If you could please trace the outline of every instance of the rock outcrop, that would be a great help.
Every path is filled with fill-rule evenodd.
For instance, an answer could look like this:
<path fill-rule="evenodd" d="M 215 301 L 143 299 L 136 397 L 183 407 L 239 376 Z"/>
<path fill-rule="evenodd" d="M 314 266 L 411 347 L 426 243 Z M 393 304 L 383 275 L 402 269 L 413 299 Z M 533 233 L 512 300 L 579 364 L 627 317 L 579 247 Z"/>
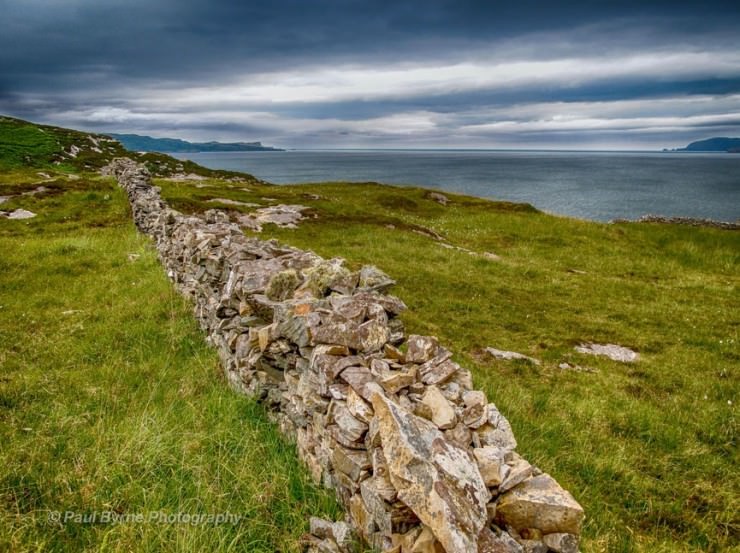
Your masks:
<path fill-rule="evenodd" d="M 394 281 L 374 266 L 351 271 L 341 259 L 326 260 L 312 253 L 245 236 L 223 211 L 209 210 L 201 217 L 183 215 L 167 206 L 143 167 L 121 158 L 106 168 L 127 192 L 137 228 L 152 237 L 167 273 L 180 292 L 192 299 L 198 321 L 217 350 L 231 387 L 260 399 L 284 432 L 295 438 L 299 454 L 315 481 L 335 490 L 348 514 L 348 521 L 356 535 L 379 550 L 398 553 L 423 552 L 545 551 L 576 547 L 584 512 L 566 490 L 514 452 L 517 444 L 507 420 L 481 391 L 473 390 L 471 372 L 457 364 L 433 336 L 406 336 L 399 315 L 406 307 L 400 299 L 386 293 Z M 312 520 L 312 532 L 303 542 L 313 551 L 347 551 L 350 543 L 346 524 Z"/>

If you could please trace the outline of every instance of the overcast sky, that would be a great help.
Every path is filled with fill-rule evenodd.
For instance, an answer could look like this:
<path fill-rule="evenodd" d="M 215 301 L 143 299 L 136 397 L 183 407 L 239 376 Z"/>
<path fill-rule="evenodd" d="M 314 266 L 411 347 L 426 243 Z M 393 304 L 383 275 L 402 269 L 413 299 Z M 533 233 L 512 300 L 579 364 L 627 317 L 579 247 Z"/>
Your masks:
<path fill-rule="evenodd" d="M 740 136 L 740 2 L 659 2 L 455 1 L 263 0 L 0 0 L 0 113 L 36 121 L 102 132 L 129 132 L 194 140 L 253 141 L 289 148 L 418 147 L 645 149 L 682 146 L 693 140 L 714 136 Z"/>

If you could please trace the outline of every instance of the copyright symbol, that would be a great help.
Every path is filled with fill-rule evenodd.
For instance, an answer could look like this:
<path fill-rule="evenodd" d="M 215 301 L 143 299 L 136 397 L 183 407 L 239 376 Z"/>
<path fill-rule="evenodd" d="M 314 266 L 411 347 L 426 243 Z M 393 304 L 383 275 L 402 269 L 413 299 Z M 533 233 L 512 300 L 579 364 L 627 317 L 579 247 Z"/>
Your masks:
<path fill-rule="evenodd" d="M 61 512 L 57 511 L 50 511 L 48 514 L 48 522 L 53 523 L 60 522 L 61 520 Z"/>

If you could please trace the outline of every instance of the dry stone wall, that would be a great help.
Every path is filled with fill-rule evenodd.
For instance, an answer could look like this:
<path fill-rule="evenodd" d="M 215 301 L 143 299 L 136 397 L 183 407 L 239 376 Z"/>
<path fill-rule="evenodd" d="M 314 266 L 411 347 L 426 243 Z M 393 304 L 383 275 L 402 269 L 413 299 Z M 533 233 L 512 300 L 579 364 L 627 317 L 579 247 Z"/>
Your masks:
<path fill-rule="evenodd" d="M 357 271 L 347 270 L 342 259 L 325 260 L 313 253 L 245 236 L 224 212 L 210 210 L 202 217 L 182 215 L 165 204 L 145 168 L 127 159 L 117 159 L 107 169 L 127 192 L 137 228 L 154 239 L 161 261 L 178 290 L 193 300 L 197 319 L 218 352 L 231 387 L 261 399 L 284 431 L 296 440 L 299 454 L 315 481 L 334 489 L 346 510 L 349 524 L 312 520 L 312 534 L 304 540 L 310 550 L 328 552 L 348 551 L 350 530 L 380 551 L 400 553 L 541 552 L 576 552 L 584 511 L 567 491 L 516 453 L 516 441 L 508 421 L 482 391 L 474 390 L 470 371 L 453 362 L 451 353 L 430 336 L 406 336 L 399 315 L 407 308 L 401 300 L 387 293 L 394 281 L 378 269 L 368 265 Z"/>

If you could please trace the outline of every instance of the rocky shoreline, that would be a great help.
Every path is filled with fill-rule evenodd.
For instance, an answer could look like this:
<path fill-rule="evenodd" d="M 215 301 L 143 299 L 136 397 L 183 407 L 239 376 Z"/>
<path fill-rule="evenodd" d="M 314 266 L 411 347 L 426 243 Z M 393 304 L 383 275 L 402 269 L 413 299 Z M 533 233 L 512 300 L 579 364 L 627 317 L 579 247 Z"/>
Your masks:
<path fill-rule="evenodd" d="M 710 219 L 683 217 L 669 217 L 649 214 L 643 216 L 636 220 L 622 219 L 616 219 L 610 222 L 615 223 L 633 222 L 646 223 L 677 224 L 698 227 L 703 227 L 716 228 L 726 230 L 740 230 L 740 223 L 736 223 L 717 221 Z"/>

